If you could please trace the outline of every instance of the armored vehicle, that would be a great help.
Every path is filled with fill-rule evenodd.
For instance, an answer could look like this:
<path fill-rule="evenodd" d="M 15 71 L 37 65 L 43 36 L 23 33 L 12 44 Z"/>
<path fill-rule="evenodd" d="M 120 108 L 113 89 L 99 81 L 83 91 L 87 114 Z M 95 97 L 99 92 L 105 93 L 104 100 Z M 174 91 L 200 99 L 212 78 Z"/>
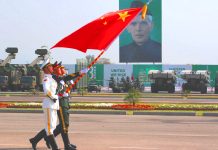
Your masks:
<path fill-rule="evenodd" d="M 7 58 L 2 61 L 1 60 L 0 67 L 0 89 L 5 91 L 8 90 L 15 90 L 18 86 L 19 88 L 19 70 L 17 70 L 15 66 L 10 64 L 11 60 L 16 58 L 16 53 L 18 53 L 18 48 L 14 47 L 9 47 L 5 50 L 8 54 Z"/>
<path fill-rule="evenodd" d="M 101 92 L 101 86 L 96 82 L 98 81 L 92 81 L 88 83 L 88 92 L 96 91 L 94 92 L 98 93 L 96 92 Z"/>
<path fill-rule="evenodd" d="M 158 93 L 160 91 L 168 91 L 168 93 L 174 93 L 175 91 L 176 76 L 175 71 L 171 70 L 166 70 L 162 72 L 158 70 L 150 70 L 148 73 L 148 78 L 152 81 L 151 86 L 151 92 L 154 93 Z"/>
<path fill-rule="evenodd" d="M 181 76 L 186 82 L 187 83 L 183 83 L 182 88 L 183 92 L 187 90 L 190 91 L 200 91 L 202 95 L 207 93 L 207 88 L 209 84 L 210 80 L 210 76 L 208 71 L 206 70 L 200 70 L 194 71 L 188 70 L 184 70 L 181 72 Z"/>
<path fill-rule="evenodd" d="M 7 91 L 8 89 L 8 76 L 0 76 L 0 91 Z"/>
<path fill-rule="evenodd" d="M 215 83 L 215 94 L 218 94 L 218 72 L 216 72 Z"/>
<path fill-rule="evenodd" d="M 21 77 L 21 89 L 22 91 L 36 89 L 42 91 L 42 85 L 43 71 L 40 70 L 40 66 L 37 64 L 41 61 L 44 61 L 47 57 L 48 52 L 47 49 L 37 49 L 36 51 L 35 49 L 35 54 L 40 55 L 30 64 L 26 65 L 26 71 L 25 75 Z"/>
<path fill-rule="evenodd" d="M 36 77 L 34 76 L 23 76 L 21 79 L 21 87 L 20 87 L 22 91 L 35 89 L 37 84 L 36 83 Z"/>

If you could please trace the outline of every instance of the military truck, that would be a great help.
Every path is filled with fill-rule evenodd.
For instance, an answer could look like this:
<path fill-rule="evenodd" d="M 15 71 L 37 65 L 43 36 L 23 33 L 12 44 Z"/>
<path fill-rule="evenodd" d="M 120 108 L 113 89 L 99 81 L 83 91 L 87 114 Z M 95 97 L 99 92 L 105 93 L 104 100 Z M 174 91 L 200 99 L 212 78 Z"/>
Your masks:
<path fill-rule="evenodd" d="M 175 91 L 176 76 L 175 71 L 171 70 L 166 70 L 161 72 L 160 70 L 150 70 L 148 73 L 148 78 L 152 81 L 151 86 L 151 92 L 154 93 L 158 93 L 160 91 L 168 91 L 168 93 L 174 93 Z"/>
<path fill-rule="evenodd" d="M 15 69 L 17 68 L 16 67 L 10 64 L 12 59 L 15 59 L 16 55 L 17 52 L 18 54 L 18 48 L 14 47 L 9 47 L 5 50 L 8 54 L 7 58 L 2 61 L 1 60 L 0 67 L 0 90 L 6 91 L 7 90 L 15 90 L 18 86 L 19 88 L 19 78 L 18 80 L 19 74 L 17 77 L 17 75 L 19 71 Z"/>
<path fill-rule="evenodd" d="M 87 88 L 88 92 L 96 91 L 94 92 L 98 93 L 99 92 L 100 94 L 101 90 L 101 85 L 98 84 L 97 81 L 91 81 L 88 83 L 88 87 Z"/>
<path fill-rule="evenodd" d="M 114 77 L 110 77 L 109 84 L 109 88 L 111 88 L 113 93 L 120 93 L 121 91 L 121 89 L 118 85 L 118 81 L 115 81 Z"/>
<path fill-rule="evenodd" d="M 184 70 L 181 72 L 181 76 L 186 82 L 187 83 L 183 83 L 182 88 L 182 90 L 183 92 L 188 91 L 200 91 L 202 95 L 207 93 L 207 88 L 209 84 L 210 80 L 210 76 L 208 71 L 206 70 L 199 70 L 195 71 L 189 70 Z"/>
<path fill-rule="evenodd" d="M 128 91 L 131 87 L 132 86 L 130 80 L 130 78 L 128 77 L 126 77 L 126 80 L 123 76 L 119 81 L 118 77 L 115 81 L 114 77 L 110 77 L 109 84 L 109 88 L 111 88 L 113 93 L 119 93 L 128 92 Z"/>
<path fill-rule="evenodd" d="M 8 76 L 0 76 L 0 91 L 7 91 L 8 89 Z"/>
<path fill-rule="evenodd" d="M 14 69 L 10 71 L 10 78 L 9 82 L 10 88 L 12 91 L 18 91 L 20 88 L 21 83 L 20 82 L 21 78 L 25 73 L 25 69 L 26 69 L 25 65 L 15 64 L 11 65 L 15 68 Z"/>
<path fill-rule="evenodd" d="M 218 94 L 218 72 L 216 72 L 215 83 L 215 94 Z"/>
<path fill-rule="evenodd" d="M 24 76 L 22 77 L 21 78 L 21 90 L 23 91 L 28 90 L 35 89 L 37 84 L 36 83 L 36 76 Z"/>
<path fill-rule="evenodd" d="M 47 49 L 37 49 L 36 51 L 35 49 L 35 54 L 39 55 L 31 64 L 27 64 L 26 67 L 26 71 L 25 75 L 21 77 L 21 89 L 22 91 L 31 90 L 35 89 L 38 90 L 42 91 L 42 83 L 43 75 L 43 71 L 41 71 L 40 66 L 37 64 L 41 61 L 44 61 L 47 57 L 48 52 Z"/>

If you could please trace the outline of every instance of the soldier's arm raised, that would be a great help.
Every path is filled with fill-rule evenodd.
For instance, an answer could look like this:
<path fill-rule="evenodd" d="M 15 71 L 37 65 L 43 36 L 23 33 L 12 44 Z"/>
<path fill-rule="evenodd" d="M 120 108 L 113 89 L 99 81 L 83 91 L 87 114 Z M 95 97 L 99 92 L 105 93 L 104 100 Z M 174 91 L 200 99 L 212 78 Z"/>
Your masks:
<path fill-rule="evenodd" d="M 64 77 L 64 81 L 66 84 L 66 82 L 74 79 L 81 75 L 80 72 L 75 72 L 77 73 L 68 74 L 68 75 Z"/>

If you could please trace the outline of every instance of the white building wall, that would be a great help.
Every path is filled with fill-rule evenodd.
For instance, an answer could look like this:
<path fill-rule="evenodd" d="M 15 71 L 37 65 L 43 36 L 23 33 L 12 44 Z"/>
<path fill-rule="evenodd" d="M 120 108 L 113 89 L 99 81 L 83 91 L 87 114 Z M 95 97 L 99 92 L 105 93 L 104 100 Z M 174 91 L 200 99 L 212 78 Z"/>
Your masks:
<path fill-rule="evenodd" d="M 108 86 L 109 85 L 109 81 L 111 77 L 114 77 L 115 80 L 119 79 L 119 81 L 122 77 L 126 78 L 128 75 L 131 79 L 131 77 L 133 70 L 133 65 L 117 64 L 107 64 L 105 65 L 104 66 L 104 86 Z"/>

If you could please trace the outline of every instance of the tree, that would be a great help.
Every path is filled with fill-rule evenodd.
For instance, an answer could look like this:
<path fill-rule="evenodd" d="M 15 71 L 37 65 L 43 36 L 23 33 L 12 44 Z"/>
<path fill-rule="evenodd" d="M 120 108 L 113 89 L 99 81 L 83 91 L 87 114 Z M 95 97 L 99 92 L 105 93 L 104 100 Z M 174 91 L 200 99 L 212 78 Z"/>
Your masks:
<path fill-rule="evenodd" d="M 140 92 L 136 89 L 135 88 L 131 88 L 128 92 L 129 93 L 125 96 L 124 101 L 126 101 L 133 105 L 134 107 L 135 105 L 139 100 L 139 99 L 141 96 Z"/>
<path fill-rule="evenodd" d="M 110 77 L 109 84 L 109 88 L 111 88 L 115 87 L 116 83 L 115 79 L 113 78 L 115 77 Z"/>

